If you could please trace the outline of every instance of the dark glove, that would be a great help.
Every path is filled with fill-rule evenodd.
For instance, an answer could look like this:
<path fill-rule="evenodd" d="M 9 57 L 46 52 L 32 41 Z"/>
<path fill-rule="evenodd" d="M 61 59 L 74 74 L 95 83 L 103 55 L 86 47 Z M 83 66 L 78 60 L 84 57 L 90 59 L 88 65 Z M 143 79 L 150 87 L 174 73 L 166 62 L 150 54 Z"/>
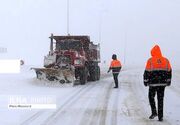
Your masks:
<path fill-rule="evenodd" d="M 168 87 L 169 86 L 171 85 L 171 79 L 167 79 L 166 82 Z"/>
<path fill-rule="evenodd" d="M 148 79 L 144 79 L 144 85 L 147 86 L 148 86 L 149 79 L 148 81 Z"/>

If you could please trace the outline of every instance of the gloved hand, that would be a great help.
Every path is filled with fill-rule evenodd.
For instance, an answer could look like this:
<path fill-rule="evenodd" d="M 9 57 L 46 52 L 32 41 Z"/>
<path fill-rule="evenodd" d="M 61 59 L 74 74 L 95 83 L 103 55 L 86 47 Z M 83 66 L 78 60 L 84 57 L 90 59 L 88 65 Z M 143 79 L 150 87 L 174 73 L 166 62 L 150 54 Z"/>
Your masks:
<path fill-rule="evenodd" d="M 168 87 L 169 86 L 171 85 L 171 79 L 167 79 L 166 82 Z"/>
<path fill-rule="evenodd" d="M 144 85 L 147 86 L 148 86 L 149 79 L 148 81 L 148 79 L 144 79 Z"/>

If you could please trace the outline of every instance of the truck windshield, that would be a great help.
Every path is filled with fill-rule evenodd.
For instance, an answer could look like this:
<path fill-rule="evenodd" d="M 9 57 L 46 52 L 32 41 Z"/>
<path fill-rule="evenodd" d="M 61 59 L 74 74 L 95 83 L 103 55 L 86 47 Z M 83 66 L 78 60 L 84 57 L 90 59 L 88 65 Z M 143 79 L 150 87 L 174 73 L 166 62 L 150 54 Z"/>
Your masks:
<path fill-rule="evenodd" d="M 63 50 L 70 50 L 68 49 L 76 50 L 80 50 L 82 47 L 82 45 L 80 41 L 76 41 L 72 40 L 74 41 L 70 40 L 63 40 L 65 41 L 58 42 L 56 46 L 57 49 L 60 50 L 58 49 Z"/>

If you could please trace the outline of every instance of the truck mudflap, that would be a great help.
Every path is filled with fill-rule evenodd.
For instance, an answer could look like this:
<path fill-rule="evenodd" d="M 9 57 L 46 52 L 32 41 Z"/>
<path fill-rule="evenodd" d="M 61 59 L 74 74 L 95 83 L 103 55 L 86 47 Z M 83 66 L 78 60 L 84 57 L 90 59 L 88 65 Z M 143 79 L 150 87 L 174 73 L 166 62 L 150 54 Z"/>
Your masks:
<path fill-rule="evenodd" d="M 74 85 L 75 79 L 75 74 L 73 70 L 71 69 L 62 69 L 46 68 L 30 68 L 34 70 L 35 70 L 37 79 L 42 80 L 55 81 L 59 81 L 59 83 L 63 84 L 67 84 L 65 83 L 69 84 L 73 83 Z"/>

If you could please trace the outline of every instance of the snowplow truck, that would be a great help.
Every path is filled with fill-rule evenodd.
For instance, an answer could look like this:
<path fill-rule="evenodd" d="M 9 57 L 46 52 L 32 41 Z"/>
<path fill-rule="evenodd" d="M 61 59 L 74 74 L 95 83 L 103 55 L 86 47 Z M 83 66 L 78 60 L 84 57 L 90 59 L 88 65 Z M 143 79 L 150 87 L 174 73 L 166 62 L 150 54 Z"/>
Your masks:
<path fill-rule="evenodd" d="M 50 50 L 47 56 L 44 57 L 44 68 L 31 68 L 34 69 L 36 73 L 37 79 L 45 79 L 51 81 L 57 81 L 61 83 L 61 84 L 72 83 L 73 85 L 78 83 L 79 84 L 83 85 L 84 84 L 88 81 L 95 81 L 100 79 L 100 68 L 97 63 L 100 63 L 100 44 L 95 45 L 90 41 L 90 37 L 88 36 L 69 36 L 71 35 L 65 36 L 54 36 L 52 33 L 50 37 Z"/>

